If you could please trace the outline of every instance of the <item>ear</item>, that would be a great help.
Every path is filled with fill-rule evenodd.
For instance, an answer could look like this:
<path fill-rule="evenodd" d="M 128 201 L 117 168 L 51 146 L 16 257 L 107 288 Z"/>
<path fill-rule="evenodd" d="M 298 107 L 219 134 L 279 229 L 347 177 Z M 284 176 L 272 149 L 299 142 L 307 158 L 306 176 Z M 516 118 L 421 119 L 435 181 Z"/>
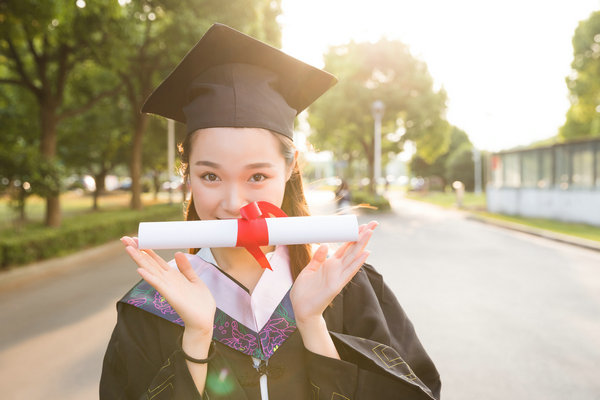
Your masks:
<path fill-rule="evenodd" d="M 291 164 L 290 162 L 288 169 L 286 173 L 286 182 L 290 180 L 293 171 L 297 163 L 299 154 L 298 150 L 295 150 L 294 154 L 294 158 L 292 162 Z"/>

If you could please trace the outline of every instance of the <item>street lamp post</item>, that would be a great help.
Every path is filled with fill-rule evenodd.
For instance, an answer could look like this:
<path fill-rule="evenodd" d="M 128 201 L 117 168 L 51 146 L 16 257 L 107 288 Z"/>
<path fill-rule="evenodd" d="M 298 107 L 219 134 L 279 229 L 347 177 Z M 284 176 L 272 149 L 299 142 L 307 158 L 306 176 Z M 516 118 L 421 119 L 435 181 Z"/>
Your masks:
<path fill-rule="evenodd" d="M 475 147 L 473 147 L 472 150 L 474 165 L 474 186 L 475 186 L 474 190 L 475 194 L 479 195 L 482 191 L 481 176 L 481 156 L 479 150 Z"/>
<path fill-rule="evenodd" d="M 383 102 L 377 99 L 372 105 L 372 114 L 374 118 L 374 172 L 373 176 L 375 191 L 378 192 L 377 185 L 379 179 L 381 175 L 381 131 L 382 117 L 384 112 L 385 106 Z"/>

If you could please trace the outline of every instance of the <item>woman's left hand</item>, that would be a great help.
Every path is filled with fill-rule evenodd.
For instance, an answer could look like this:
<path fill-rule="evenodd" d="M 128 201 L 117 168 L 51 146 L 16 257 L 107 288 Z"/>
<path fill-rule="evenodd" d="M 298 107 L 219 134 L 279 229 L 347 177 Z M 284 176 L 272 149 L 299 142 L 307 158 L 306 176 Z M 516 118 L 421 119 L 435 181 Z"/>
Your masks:
<path fill-rule="evenodd" d="M 297 323 L 305 325 L 320 321 L 323 313 L 326 308 L 354 276 L 367 259 L 369 252 L 365 248 L 378 222 L 373 221 L 368 224 L 359 226 L 359 236 L 357 242 L 349 242 L 340 247 L 331 257 L 327 258 L 328 248 L 326 244 L 320 246 L 309 263 L 300 273 L 293 284 L 290 295 Z"/>

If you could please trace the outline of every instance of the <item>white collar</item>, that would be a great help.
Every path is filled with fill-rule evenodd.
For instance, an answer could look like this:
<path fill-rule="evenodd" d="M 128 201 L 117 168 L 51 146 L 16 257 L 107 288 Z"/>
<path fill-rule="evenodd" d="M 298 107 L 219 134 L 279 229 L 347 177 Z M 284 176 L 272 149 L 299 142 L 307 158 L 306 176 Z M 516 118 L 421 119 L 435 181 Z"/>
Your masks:
<path fill-rule="evenodd" d="M 188 259 L 197 274 L 209 288 L 219 309 L 249 328 L 256 332 L 260 331 L 269 320 L 275 310 L 291 287 L 293 282 L 289 262 L 289 254 L 286 246 L 277 246 L 274 252 L 265 254 L 273 269 L 265 269 L 258 282 L 251 294 L 243 287 L 219 268 L 210 249 L 206 248 L 201 249 L 196 255 L 187 254 Z"/>

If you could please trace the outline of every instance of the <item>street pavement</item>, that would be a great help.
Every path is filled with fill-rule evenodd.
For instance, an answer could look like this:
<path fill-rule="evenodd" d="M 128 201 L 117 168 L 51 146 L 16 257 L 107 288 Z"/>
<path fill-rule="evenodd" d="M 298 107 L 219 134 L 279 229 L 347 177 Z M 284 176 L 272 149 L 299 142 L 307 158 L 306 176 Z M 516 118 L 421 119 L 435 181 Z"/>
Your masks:
<path fill-rule="evenodd" d="M 369 246 L 372 253 L 369 260 L 383 275 L 414 324 L 418 334 L 442 375 L 442 398 L 447 399 L 590 399 L 600 399 L 600 252 L 504 229 L 467 219 L 463 213 L 397 197 L 393 197 L 393 212 L 374 216 L 380 223 Z M 57 399 L 96 399 L 103 354 L 116 319 L 115 303 L 138 279 L 133 264 L 115 242 L 93 250 L 23 269 L 21 273 L 0 274 L 0 386 L 3 398 L 16 400 Z M 330 192 L 310 192 L 309 199 L 314 214 L 327 214 L 334 210 Z M 373 218 L 369 215 L 359 215 L 362 224 Z M 162 255 L 168 258 L 173 253 L 164 251 Z"/>

